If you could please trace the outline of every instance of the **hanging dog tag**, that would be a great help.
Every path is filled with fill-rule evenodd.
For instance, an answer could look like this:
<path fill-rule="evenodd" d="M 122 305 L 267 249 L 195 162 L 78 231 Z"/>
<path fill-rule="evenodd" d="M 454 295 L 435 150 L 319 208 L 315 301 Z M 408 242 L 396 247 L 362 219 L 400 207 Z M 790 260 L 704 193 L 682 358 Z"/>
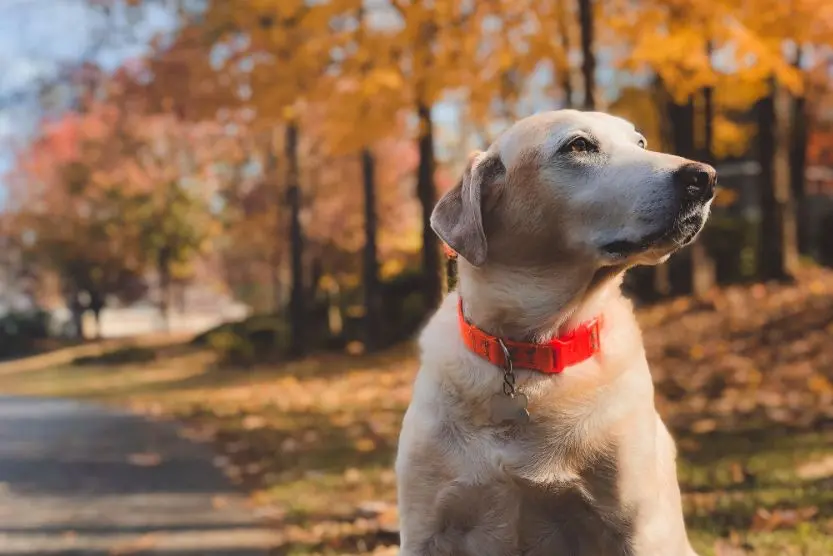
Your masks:
<path fill-rule="evenodd" d="M 529 422 L 528 400 L 525 394 L 517 392 L 512 395 L 496 394 L 491 401 L 490 415 L 493 423 L 498 425 L 507 424 L 524 424 Z"/>

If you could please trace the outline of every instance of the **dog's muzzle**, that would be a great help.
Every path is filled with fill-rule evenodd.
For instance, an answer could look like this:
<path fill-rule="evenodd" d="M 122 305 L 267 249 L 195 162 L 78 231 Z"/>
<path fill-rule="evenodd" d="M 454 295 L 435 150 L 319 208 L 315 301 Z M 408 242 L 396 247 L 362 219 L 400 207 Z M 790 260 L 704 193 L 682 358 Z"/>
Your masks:
<path fill-rule="evenodd" d="M 710 200 L 714 199 L 716 183 L 716 171 L 712 166 L 697 162 L 686 162 L 671 174 L 671 185 L 674 190 L 675 199 L 673 212 L 670 213 L 667 223 L 659 229 L 636 240 L 617 240 L 604 245 L 603 249 L 607 254 L 620 258 L 624 258 L 655 249 L 674 251 L 692 242 L 704 225 L 708 214 Z"/>

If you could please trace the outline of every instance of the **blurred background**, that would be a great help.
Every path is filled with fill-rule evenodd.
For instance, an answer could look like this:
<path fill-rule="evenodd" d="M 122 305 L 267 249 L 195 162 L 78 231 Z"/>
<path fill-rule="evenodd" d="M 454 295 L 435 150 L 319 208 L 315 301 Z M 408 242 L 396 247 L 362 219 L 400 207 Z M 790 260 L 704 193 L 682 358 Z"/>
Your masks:
<path fill-rule="evenodd" d="M 29 396 L 80 399 L 184 424 L 211 445 L 215 464 L 269 524 L 273 554 L 394 554 L 397 535 L 391 458 L 417 364 L 411 340 L 455 278 L 427 221 L 438 197 L 454 184 L 471 150 L 484 149 L 512 121 L 535 112 L 566 107 L 607 111 L 634 121 L 653 148 L 708 162 L 717 167 L 721 187 L 702 239 L 659 267 L 634 269 L 625 286 L 637 305 L 657 386 L 657 404 L 679 441 L 681 481 L 692 538 L 701 554 L 833 554 L 833 271 L 833 98 L 833 4 L 826 0 L 234 0 L 1 0 L 0 15 L 0 389 L 0 410 Z M 125 454 L 127 469 L 163 468 L 172 455 L 138 441 Z M 46 522 L 35 520 L 14 532 L 22 554 L 53 554 L 25 546 Z M 66 521 L 53 548 L 58 555 L 78 522 Z M 0 482 L 14 491 L 18 480 L 0 458 Z M 102 535 L 90 531 L 71 537 L 81 544 Z M 25 428 L 15 428 L 14 439 L 30 442 Z M 34 456 L 9 451 L 7 463 Z M 43 473 L 61 473 L 60 461 Z"/>

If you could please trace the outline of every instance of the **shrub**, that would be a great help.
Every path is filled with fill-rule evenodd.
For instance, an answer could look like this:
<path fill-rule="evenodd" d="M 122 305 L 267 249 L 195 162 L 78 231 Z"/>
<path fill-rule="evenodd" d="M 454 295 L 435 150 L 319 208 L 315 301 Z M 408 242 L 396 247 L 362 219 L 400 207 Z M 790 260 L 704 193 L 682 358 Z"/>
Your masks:
<path fill-rule="evenodd" d="M 759 222 L 735 215 L 723 214 L 715 214 L 711 216 L 700 240 L 705 242 L 709 252 L 715 260 L 717 279 L 719 283 L 728 284 L 745 281 L 755 278 L 757 270 L 757 250 L 759 227 Z"/>
<path fill-rule="evenodd" d="M 219 364 L 226 366 L 241 366 L 246 367 L 255 363 L 255 351 L 254 346 L 249 339 L 231 330 L 225 330 L 216 332 L 208 336 L 208 347 L 217 354 Z"/>
<path fill-rule="evenodd" d="M 152 349 L 135 346 L 130 346 L 94 356 L 84 356 L 74 359 L 72 365 L 103 365 L 118 364 L 147 363 L 156 359 L 156 352 Z"/>
<path fill-rule="evenodd" d="M 36 342 L 49 338 L 48 334 L 50 314 L 41 310 L 23 312 L 13 312 L 0 317 L 0 357 L 12 357 L 26 354 L 34 351 Z"/>
<path fill-rule="evenodd" d="M 280 317 L 272 315 L 256 315 L 240 321 L 224 324 L 197 336 L 192 343 L 209 348 L 217 354 L 219 363 L 224 366 L 240 366 L 247 367 L 260 362 L 273 361 L 287 354 L 289 343 L 289 330 L 287 324 Z"/>

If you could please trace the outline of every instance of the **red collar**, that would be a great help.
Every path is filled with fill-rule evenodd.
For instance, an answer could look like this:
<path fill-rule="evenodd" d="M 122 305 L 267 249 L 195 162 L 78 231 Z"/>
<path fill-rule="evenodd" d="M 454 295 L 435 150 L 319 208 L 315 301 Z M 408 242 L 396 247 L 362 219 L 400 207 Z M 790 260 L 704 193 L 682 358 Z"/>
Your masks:
<path fill-rule="evenodd" d="M 458 309 L 460 331 L 464 342 L 471 351 L 497 366 L 504 367 L 506 362 L 501 342 L 507 347 L 514 367 L 539 371 L 546 374 L 555 374 L 563 372 L 567 367 L 583 362 L 600 352 L 599 336 L 601 320 L 597 318 L 582 324 L 569 333 L 540 344 L 502 340 L 483 331 L 467 321 L 463 313 L 462 299 L 459 300 Z"/>

